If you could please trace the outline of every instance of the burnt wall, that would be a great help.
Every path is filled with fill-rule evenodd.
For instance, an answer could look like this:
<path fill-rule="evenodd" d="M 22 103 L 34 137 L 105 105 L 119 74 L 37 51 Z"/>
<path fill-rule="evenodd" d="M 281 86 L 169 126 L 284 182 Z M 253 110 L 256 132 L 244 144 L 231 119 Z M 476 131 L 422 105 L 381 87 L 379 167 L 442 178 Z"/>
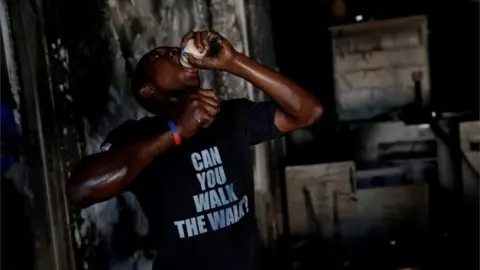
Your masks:
<path fill-rule="evenodd" d="M 130 79 L 136 63 L 144 53 L 160 45 L 178 45 L 182 36 L 190 30 L 212 28 L 227 37 L 238 51 L 246 53 L 266 65 L 273 66 L 275 61 L 272 49 L 267 1 L 261 0 L 161 0 L 118 0 L 52 1 L 2 0 L 2 22 L 3 40 L 8 40 L 12 49 L 7 51 L 9 80 L 16 83 L 11 87 L 13 95 L 19 97 L 21 125 L 27 141 L 23 144 L 29 173 L 26 181 L 33 184 L 31 219 L 38 220 L 33 226 L 37 234 L 36 260 L 38 269 L 72 269 L 74 263 L 77 269 L 150 269 L 155 254 L 148 241 L 148 221 L 143 214 L 134 195 L 127 193 L 82 210 L 71 209 L 65 199 L 64 186 L 72 168 L 81 156 L 96 152 L 109 131 L 128 119 L 138 119 L 148 115 L 135 101 L 129 91 Z M 202 72 L 202 86 L 215 88 L 223 99 L 243 97 L 259 100 L 266 98 L 245 81 L 225 73 Z M 268 152 L 277 148 L 275 142 L 254 148 L 256 181 L 264 186 L 269 182 L 268 166 L 273 164 Z M 263 195 L 269 191 L 261 188 Z"/>
<path fill-rule="evenodd" d="M 56 59 L 61 58 L 68 68 L 68 81 L 55 80 L 55 87 L 69 105 L 65 109 L 72 113 L 81 124 L 75 131 L 80 132 L 80 144 L 78 148 L 82 155 L 96 152 L 109 131 L 128 119 L 137 119 L 149 115 L 135 101 L 129 91 L 130 79 L 136 64 L 143 54 L 157 46 L 163 45 L 178 46 L 182 36 L 191 29 L 201 29 L 212 28 L 224 35 L 238 51 L 248 53 L 266 64 L 273 65 L 274 60 L 270 50 L 267 8 L 259 1 L 214 0 L 140 1 L 117 0 L 111 1 L 87 1 L 58 1 L 54 6 L 62 11 L 55 16 L 61 26 L 58 40 L 49 40 L 50 58 Z M 148 223 L 134 195 L 130 193 L 125 193 L 117 197 L 80 211 L 75 211 L 74 233 L 77 252 L 77 268 L 92 269 L 149 269 L 155 256 L 155 252 L 149 248 L 148 235 Z M 257 100 L 264 98 L 243 80 L 226 73 L 203 72 L 202 77 L 202 86 L 215 88 L 221 97 L 225 99 L 247 97 Z M 255 155 L 256 161 L 264 160 L 256 171 L 267 171 L 267 151 Z M 268 173 L 258 174 L 263 182 L 267 181 Z M 261 42 L 263 37 L 268 42 Z M 75 161 L 71 160 L 68 168 Z"/>

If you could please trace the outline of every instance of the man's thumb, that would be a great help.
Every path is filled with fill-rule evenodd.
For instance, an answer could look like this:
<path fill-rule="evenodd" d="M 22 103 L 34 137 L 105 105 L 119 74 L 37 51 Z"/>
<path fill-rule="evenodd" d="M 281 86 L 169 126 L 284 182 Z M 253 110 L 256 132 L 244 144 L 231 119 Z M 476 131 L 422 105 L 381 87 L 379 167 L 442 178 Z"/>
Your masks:
<path fill-rule="evenodd" d="M 198 59 L 194 57 L 190 54 L 188 53 L 187 52 L 186 57 L 189 63 L 195 66 L 202 66 L 202 62 L 203 63 L 202 59 Z"/>

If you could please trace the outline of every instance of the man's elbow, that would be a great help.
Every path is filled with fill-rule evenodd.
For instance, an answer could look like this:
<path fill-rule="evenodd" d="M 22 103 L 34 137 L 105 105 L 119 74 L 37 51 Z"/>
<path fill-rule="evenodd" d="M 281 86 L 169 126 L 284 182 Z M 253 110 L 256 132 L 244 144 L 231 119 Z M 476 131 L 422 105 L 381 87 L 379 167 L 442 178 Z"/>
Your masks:
<path fill-rule="evenodd" d="M 312 107 L 311 105 L 311 109 L 309 113 L 306 118 L 305 125 L 306 126 L 310 126 L 316 123 L 322 118 L 323 114 L 323 107 L 320 103 L 316 102 Z"/>
<path fill-rule="evenodd" d="M 71 184 L 67 183 L 66 188 L 65 186 L 66 197 L 69 202 L 74 205 L 78 205 L 79 204 L 81 200 L 80 196 L 78 196 L 79 192 L 78 191 L 78 187 L 75 186 Z"/>
<path fill-rule="evenodd" d="M 70 184 L 72 183 L 67 183 L 65 190 L 67 199 L 73 206 L 83 208 L 89 205 L 85 202 L 86 200 L 85 196 L 82 196 L 85 192 L 82 191 L 82 187 L 78 185 Z"/>

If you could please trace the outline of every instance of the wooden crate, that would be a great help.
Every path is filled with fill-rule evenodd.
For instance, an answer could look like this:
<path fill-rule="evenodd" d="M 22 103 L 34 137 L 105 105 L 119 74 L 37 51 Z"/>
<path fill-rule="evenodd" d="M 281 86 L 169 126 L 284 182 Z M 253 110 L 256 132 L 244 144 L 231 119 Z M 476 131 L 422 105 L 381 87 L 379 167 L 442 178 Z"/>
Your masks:
<path fill-rule="evenodd" d="M 353 215 L 350 211 L 354 211 L 355 187 L 354 173 L 355 169 L 353 162 L 341 162 L 337 163 L 320 164 L 286 167 L 286 178 L 287 198 L 289 221 L 290 233 L 294 235 L 303 235 L 316 232 L 321 234 L 327 238 L 332 238 L 336 229 L 342 231 L 349 231 L 343 226 L 347 226 L 351 223 L 344 222 L 345 217 Z"/>
<path fill-rule="evenodd" d="M 422 230 L 428 226 L 429 187 L 427 183 L 363 189 L 357 190 L 356 186 L 355 167 L 353 162 L 333 163 L 286 167 L 287 204 L 290 233 L 296 236 L 302 236 L 310 234 L 320 234 L 326 239 L 332 239 L 337 236 L 344 242 L 353 241 L 366 238 L 372 233 L 379 235 L 386 234 L 400 230 Z"/>

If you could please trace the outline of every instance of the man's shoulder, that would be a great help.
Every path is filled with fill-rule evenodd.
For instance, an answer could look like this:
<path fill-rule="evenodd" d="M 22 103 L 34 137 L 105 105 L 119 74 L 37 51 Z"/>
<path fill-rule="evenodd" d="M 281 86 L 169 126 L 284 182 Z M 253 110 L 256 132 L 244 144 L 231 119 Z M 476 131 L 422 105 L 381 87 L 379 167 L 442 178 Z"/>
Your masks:
<path fill-rule="evenodd" d="M 251 103 L 253 102 L 246 98 L 235 98 L 237 99 L 222 100 L 220 105 L 228 108 L 232 108 L 240 106 L 244 106 L 246 104 Z"/>
<path fill-rule="evenodd" d="M 222 101 L 220 105 L 220 110 L 224 112 L 222 113 L 233 114 L 238 113 L 249 106 L 249 105 L 253 103 L 253 102 L 246 98 L 236 98 L 238 99 L 234 99 L 226 100 Z"/>
<path fill-rule="evenodd" d="M 216 118 L 217 123 L 218 122 L 223 122 L 228 121 L 226 122 L 236 121 L 238 117 L 242 114 L 243 109 L 248 102 L 252 102 L 247 99 L 243 98 L 237 98 L 239 99 L 222 100 L 220 104 L 219 113 Z"/>
<path fill-rule="evenodd" d="M 259 115 L 257 114 L 265 114 L 267 115 L 274 114 L 276 109 L 276 105 L 270 101 L 260 101 L 258 102 L 252 101 L 246 98 L 240 98 L 236 99 L 222 101 L 220 109 L 224 111 L 224 114 L 231 116 L 234 115 L 240 118 L 249 118 L 254 117 Z M 255 120 L 254 118 L 249 120 Z"/>

